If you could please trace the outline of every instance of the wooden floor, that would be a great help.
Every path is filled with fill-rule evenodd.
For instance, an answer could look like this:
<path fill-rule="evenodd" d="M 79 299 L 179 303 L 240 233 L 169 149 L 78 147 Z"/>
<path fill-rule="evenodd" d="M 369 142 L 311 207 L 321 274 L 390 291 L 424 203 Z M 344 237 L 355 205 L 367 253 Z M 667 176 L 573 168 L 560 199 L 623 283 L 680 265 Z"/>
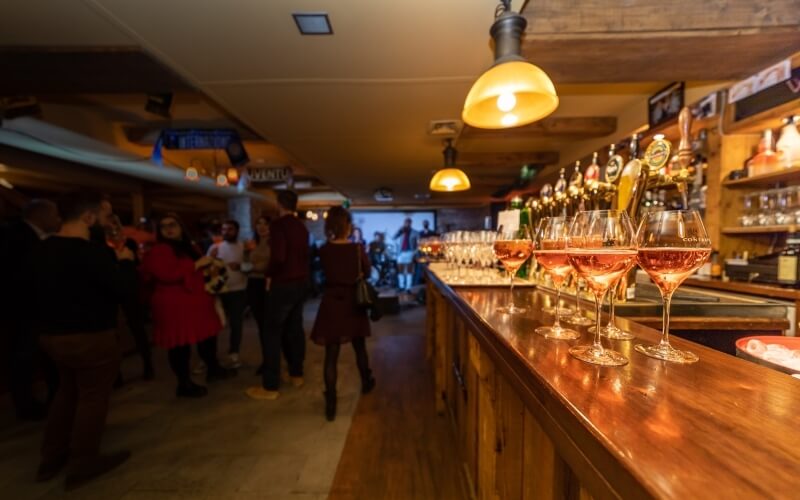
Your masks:
<path fill-rule="evenodd" d="M 399 323 L 392 317 L 384 318 L 387 324 L 374 329 L 370 359 L 377 381 L 376 390 L 359 401 L 331 489 L 329 500 L 358 499 L 427 499 L 458 500 L 467 498 L 451 433 L 445 417 L 437 416 L 434 409 L 433 376 L 429 365 L 425 359 L 424 309 L 419 307 L 402 313 L 403 320 Z"/>

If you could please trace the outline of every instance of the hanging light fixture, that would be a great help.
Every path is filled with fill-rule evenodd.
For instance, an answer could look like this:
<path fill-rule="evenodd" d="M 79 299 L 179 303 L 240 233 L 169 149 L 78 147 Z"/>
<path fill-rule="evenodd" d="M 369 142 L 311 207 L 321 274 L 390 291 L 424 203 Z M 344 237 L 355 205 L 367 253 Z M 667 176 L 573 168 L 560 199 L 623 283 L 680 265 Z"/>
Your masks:
<path fill-rule="evenodd" d="M 455 167 L 457 153 L 456 149 L 452 146 L 452 139 L 447 139 L 447 145 L 443 151 L 444 157 L 444 168 L 437 171 L 431 179 L 429 187 L 431 191 L 449 192 L 464 191 L 470 189 L 471 185 L 468 177 L 465 172 Z"/>
<path fill-rule="evenodd" d="M 196 161 L 195 159 L 190 160 L 190 164 L 187 168 L 185 172 L 185 176 L 184 176 L 186 180 L 194 182 L 199 181 L 199 174 L 197 169 L 194 165 Z"/>
<path fill-rule="evenodd" d="M 521 52 L 521 38 L 527 24 L 526 19 L 517 13 L 511 11 L 510 0 L 502 0 L 496 11 L 496 18 L 490 30 L 491 35 L 495 42 L 495 60 L 493 66 L 481 75 L 473 85 L 466 98 L 462 114 L 463 121 L 473 127 L 488 129 L 508 128 L 532 123 L 549 115 L 558 107 L 559 100 L 552 82 L 545 72 L 522 57 Z"/>

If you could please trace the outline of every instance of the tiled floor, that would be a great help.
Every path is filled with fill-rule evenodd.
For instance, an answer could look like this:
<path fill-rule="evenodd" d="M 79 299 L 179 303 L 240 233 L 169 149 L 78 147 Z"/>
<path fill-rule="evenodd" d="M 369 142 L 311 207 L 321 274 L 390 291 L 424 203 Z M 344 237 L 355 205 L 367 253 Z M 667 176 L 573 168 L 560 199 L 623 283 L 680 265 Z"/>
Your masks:
<path fill-rule="evenodd" d="M 359 381 L 352 354 L 344 349 L 340 361 L 338 418 L 330 424 L 323 417 L 322 348 L 308 343 L 305 387 L 284 389 L 279 400 L 272 402 L 251 401 L 244 394 L 245 388 L 259 381 L 252 373 L 260 359 L 254 323 L 248 319 L 243 349 L 244 367 L 237 378 L 213 384 L 208 397 L 200 400 L 177 400 L 174 395 L 174 380 L 167 366 L 165 351 L 156 350 L 157 379 L 151 383 L 138 380 L 140 363 L 134 355 L 125 359 L 123 370 L 130 382 L 115 392 L 103 445 L 104 450 L 132 449 L 133 458 L 117 470 L 66 496 L 62 487 L 63 475 L 47 483 L 33 483 L 42 428 L 41 424 L 18 424 L 11 419 L 8 404 L 3 403 L 0 425 L 0 498 L 13 500 L 64 498 L 144 500 L 159 499 L 266 499 L 315 500 L 327 497 L 358 399 Z M 309 303 L 306 313 L 306 329 L 310 330 L 316 303 Z M 219 344 L 221 353 L 227 343 L 224 337 Z"/>

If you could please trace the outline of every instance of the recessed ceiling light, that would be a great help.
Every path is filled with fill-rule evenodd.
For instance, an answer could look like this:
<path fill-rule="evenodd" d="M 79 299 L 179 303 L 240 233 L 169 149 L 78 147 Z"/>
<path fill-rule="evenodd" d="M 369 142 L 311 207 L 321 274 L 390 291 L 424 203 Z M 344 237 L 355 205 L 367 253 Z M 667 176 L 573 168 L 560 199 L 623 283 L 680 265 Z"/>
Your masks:
<path fill-rule="evenodd" d="M 329 35 L 333 33 L 331 25 L 327 13 L 319 12 L 313 13 L 294 13 L 292 14 L 300 32 L 304 35 Z"/>

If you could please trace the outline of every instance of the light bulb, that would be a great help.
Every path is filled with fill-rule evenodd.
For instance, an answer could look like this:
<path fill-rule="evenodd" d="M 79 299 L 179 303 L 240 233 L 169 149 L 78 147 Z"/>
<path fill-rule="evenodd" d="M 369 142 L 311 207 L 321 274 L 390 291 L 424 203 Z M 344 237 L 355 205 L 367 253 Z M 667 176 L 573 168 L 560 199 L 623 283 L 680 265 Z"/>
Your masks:
<path fill-rule="evenodd" d="M 511 113 L 506 113 L 501 119 L 501 124 L 506 127 L 510 127 L 515 125 L 518 121 L 518 117 L 515 115 Z"/>
<path fill-rule="evenodd" d="M 497 106 L 500 111 L 504 112 L 508 112 L 514 109 L 516 105 L 517 101 L 515 95 L 510 92 L 504 92 L 499 95 L 497 99 Z"/>

